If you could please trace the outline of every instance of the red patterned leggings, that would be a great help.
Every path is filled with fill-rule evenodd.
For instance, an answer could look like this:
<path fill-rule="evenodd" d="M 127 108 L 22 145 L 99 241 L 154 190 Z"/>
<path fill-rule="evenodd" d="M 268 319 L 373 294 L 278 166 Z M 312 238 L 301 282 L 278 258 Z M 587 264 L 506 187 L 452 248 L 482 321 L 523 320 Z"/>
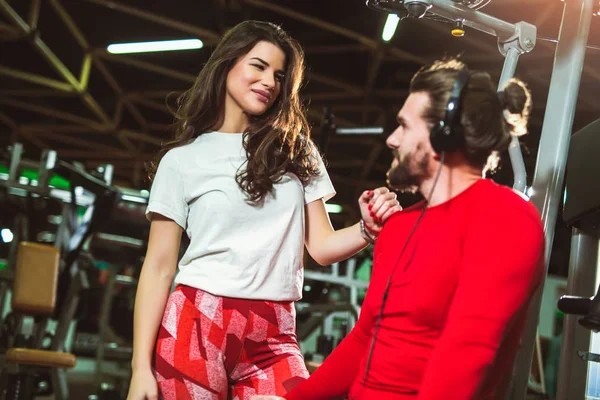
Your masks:
<path fill-rule="evenodd" d="M 256 394 L 283 395 L 308 376 L 295 334 L 295 310 L 292 302 L 274 302 L 218 297 L 194 288 L 179 285 L 168 299 L 155 350 L 154 367 L 161 397 L 165 400 L 205 399 L 216 400 L 228 399 L 245 400 Z"/>

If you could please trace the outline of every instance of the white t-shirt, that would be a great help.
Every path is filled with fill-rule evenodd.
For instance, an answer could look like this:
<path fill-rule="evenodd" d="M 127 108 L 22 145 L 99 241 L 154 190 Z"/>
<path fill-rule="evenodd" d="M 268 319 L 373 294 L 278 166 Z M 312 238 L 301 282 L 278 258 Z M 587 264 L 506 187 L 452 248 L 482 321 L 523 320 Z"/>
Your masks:
<path fill-rule="evenodd" d="M 305 229 L 305 204 L 323 198 L 325 202 L 336 194 L 322 160 L 319 155 L 320 175 L 312 179 L 305 188 L 295 174 L 287 173 L 274 187 L 273 192 L 267 195 L 261 207 L 249 204 L 235 179 L 236 173 L 246 160 L 242 134 L 212 132 L 201 135 L 190 144 L 172 149 L 161 160 L 152 185 L 146 214 L 149 220 L 154 211 L 171 219 L 186 230 L 190 244 L 179 264 L 175 283 L 194 287 L 219 296 L 277 301 L 295 301 L 301 298 L 303 279 L 303 264 Z"/>

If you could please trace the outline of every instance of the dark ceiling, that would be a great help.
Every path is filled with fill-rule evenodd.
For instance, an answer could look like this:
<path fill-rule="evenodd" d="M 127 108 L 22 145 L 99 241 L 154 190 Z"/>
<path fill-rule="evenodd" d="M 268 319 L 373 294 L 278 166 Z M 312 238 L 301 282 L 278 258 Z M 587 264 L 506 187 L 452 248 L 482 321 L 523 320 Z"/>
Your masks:
<path fill-rule="evenodd" d="M 404 100 L 409 79 L 422 64 L 443 56 L 461 54 L 471 69 L 483 69 L 499 80 L 503 62 L 495 37 L 468 28 L 465 37 L 455 38 L 450 34 L 451 24 L 429 19 L 404 19 L 390 43 L 383 43 L 381 33 L 386 15 L 367 9 L 364 0 L 195 0 L 160 1 L 154 0 L 108 1 L 104 0 L 0 0 L 0 146 L 6 146 L 15 141 L 24 142 L 27 157 L 35 158 L 42 148 L 56 149 L 60 158 L 84 162 L 89 168 L 107 162 L 115 165 L 115 183 L 131 187 L 148 188 L 143 165 L 153 157 L 161 142 L 169 137 L 169 124 L 172 120 L 165 107 L 167 93 L 188 89 L 224 31 L 239 22 L 249 19 L 267 20 L 280 24 L 303 44 L 307 57 L 307 81 L 303 90 L 317 143 L 325 106 L 331 107 L 338 127 L 383 126 L 388 133 L 394 128 L 394 117 Z M 494 0 L 481 11 L 509 22 L 527 21 L 538 26 L 538 42 L 533 52 L 521 56 L 516 75 L 529 84 L 534 96 L 534 112 L 523 148 L 530 184 L 533 173 L 552 68 L 555 44 L 550 40 L 558 37 L 564 3 L 559 0 Z M 324 149 L 332 178 L 338 192 L 335 201 L 353 209 L 358 194 L 365 189 L 383 185 L 391 157 L 385 147 L 385 136 L 333 135 Z M 590 36 L 587 54 L 575 119 L 574 132 L 598 118 L 600 65 L 600 25 L 594 21 Z M 105 50 L 110 43 L 185 38 L 198 37 L 206 44 L 201 50 L 133 55 L 110 55 Z M 554 273 L 566 275 L 570 231 L 559 225 L 551 268 Z M 512 185 L 512 173 L 507 158 L 495 180 Z"/>

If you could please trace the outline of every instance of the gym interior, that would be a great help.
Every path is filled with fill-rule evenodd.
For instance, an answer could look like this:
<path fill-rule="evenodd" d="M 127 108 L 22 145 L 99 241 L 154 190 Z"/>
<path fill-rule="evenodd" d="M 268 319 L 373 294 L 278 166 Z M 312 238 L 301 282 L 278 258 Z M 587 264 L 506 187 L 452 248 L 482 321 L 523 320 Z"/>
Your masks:
<path fill-rule="evenodd" d="M 528 136 L 514 140 L 492 179 L 522 193 L 540 210 L 546 235 L 547 277 L 531 306 L 509 390 L 509 399 L 600 399 L 600 307 L 598 265 L 600 190 L 597 155 L 600 150 L 600 105 L 597 94 L 600 81 L 600 5 L 597 0 L 277 0 L 179 0 L 175 2 L 131 0 L 0 0 L 0 399 L 126 399 L 131 372 L 134 303 L 138 277 L 145 257 L 150 224 L 145 216 L 151 185 L 145 169 L 170 134 L 174 94 L 187 90 L 223 34 L 238 22 L 254 19 L 278 23 L 298 40 L 306 54 L 307 74 L 301 93 L 312 129 L 311 136 L 327 159 L 327 168 L 338 194 L 326 206 L 334 226 L 339 229 L 360 219 L 357 200 L 363 190 L 384 186 L 391 158 L 384 139 L 395 127 L 395 115 L 407 96 L 409 80 L 421 65 L 446 55 L 459 55 L 472 68 L 487 71 L 500 85 L 515 75 L 527 83 L 534 96 Z M 355 325 L 371 274 L 373 250 L 371 246 L 348 260 L 322 268 L 306 255 L 302 301 L 297 302 L 297 337 L 309 370 L 316 368 Z M 185 47 L 120 51 L 117 45 L 185 41 Z M 416 195 L 401 194 L 398 199 L 404 208 L 420 200 Z"/>

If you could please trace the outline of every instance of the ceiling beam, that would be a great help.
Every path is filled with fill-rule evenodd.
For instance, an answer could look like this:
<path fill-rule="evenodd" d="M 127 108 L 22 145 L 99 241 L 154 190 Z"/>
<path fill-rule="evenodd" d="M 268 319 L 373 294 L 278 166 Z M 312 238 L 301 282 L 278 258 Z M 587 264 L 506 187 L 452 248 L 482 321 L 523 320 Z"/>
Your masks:
<path fill-rule="evenodd" d="M 70 93 L 77 94 L 77 90 L 70 85 L 70 84 L 53 79 L 43 76 L 11 68 L 11 67 L 0 65 L 0 74 L 5 76 L 20 80 L 61 91 Z"/>
<path fill-rule="evenodd" d="M 19 135 L 37 147 L 41 149 L 50 148 L 47 144 L 23 130 L 14 120 L 4 113 L 0 112 L 0 122 L 10 128 L 12 132 L 10 143 L 14 143 L 18 141 Z"/>
<path fill-rule="evenodd" d="M 41 124 L 31 123 L 29 124 L 20 124 L 25 130 L 37 132 L 38 131 L 42 131 L 42 132 L 50 130 L 57 133 L 67 134 L 82 135 L 87 134 L 108 135 L 112 133 L 108 130 L 103 131 L 80 125 L 60 124 Z"/>
<path fill-rule="evenodd" d="M 356 41 L 373 49 L 378 47 L 379 42 L 357 32 L 300 12 L 277 4 L 276 2 L 261 0 L 243 0 L 244 3 L 255 7 L 269 10 L 276 13 L 324 30 L 335 33 L 339 35 Z M 396 57 L 419 64 L 425 64 L 426 60 L 424 58 L 417 56 L 398 48 L 389 46 L 388 52 Z"/>
<path fill-rule="evenodd" d="M 22 137 L 37 147 L 42 150 L 47 149 L 51 149 L 51 146 L 50 146 L 46 143 L 34 135 L 31 134 L 31 133 L 21 129 L 17 129 L 19 130 L 16 130 L 17 135 Z"/>
<path fill-rule="evenodd" d="M 136 160 L 126 159 L 121 159 L 117 160 L 113 159 L 109 162 L 118 170 L 122 172 L 124 171 L 128 171 L 134 168 L 136 164 L 141 161 Z M 99 160 L 84 161 L 84 165 L 88 168 L 94 169 L 99 166 L 106 164 L 106 162 Z"/>
<path fill-rule="evenodd" d="M 144 143 L 152 144 L 156 146 L 162 146 L 164 140 L 150 135 L 146 133 L 137 132 L 129 129 L 121 129 L 118 131 L 126 137 L 138 140 Z"/>
<path fill-rule="evenodd" d="M 126 94 L 129 96 L 135 96 L 139 98 L 147 99 L 152 98 L 165 98 L 171 95 L 175 94 L 179 94 L 183 93 L 183 90 L 178 91 L 174 90 L 143 90 L 139 91 L 131 91 Z"/>
<path fill-rule="evenodd" d="M 310 92 L 311 93 L 304 93 L 303 97 L 312 102 L 313 101 L 325 102 L 329 101 L 344 100 L 359 99 L 363 97 L 362 93 L 329 92 L 318 92 L 314 93 Z M 408 90 L 406 89 L 401 90 L 387 89 L 375 89 L 372 93 L 374 97 L 380 97 L 385 99 L 394 98 L 401 102 L 404 98 L 408 96 Z"/>
<path fill-rule="evenodd" d="M 347 159 L 349 160 L 344 160 L 328 161 L 328 169 L 349 169 L 362 167 L 364 163 L 364 161 L 359 159 Z"/>
<path fill-rule="evenodd" d="M 144 106 L 153 110 L 165 113 L 169 115 L 172 115 L 165 104 L 167 103 L 155 101 L 135 94 L 131 94 L 127 96 L 129 100 L 136 104 Z"/>
<path fill-rule="evenodd" d="M 109 54 L 105 49 L 95 49 L 93 52 L 94 55 L 106 60 L 130 66 L 139 69 L 159 74 L 173 79 L 180 80 L 187 83 L 195 83 L 196 76 L 191 74 L 185 73 L 172 69 L 161 66 L 137 59 L 131 56 Z"/>
<path fill-rule="evenodd" d="M 99 129 L 104 129 L 105 125 L 93 120 L 52 108 L 33 104 L 30 102 L 7 98 L 0 98 L 0 104 L 2 104 L 23 110 L 33 112 L 52 118 L 57 118 L 69 122 Z"/>
<path fill-rule="evenodd" d="M 8 90 L 0 90 L 0 97 L 18 97 L 41 98 L 53 97 L 60 98 L 71 97 L 75 97 L 78 95 L 73 92 L 67 92 L 45 89 L 10 89 Z"/>
<path fill-rule="evenodd" d="M 120 63 L 140 69 L 159 74 L 188 83 L 194 83 L 196 79 L 194 75 L 181 72 L 144 61 L 136 59 L 134 57 L 119 55 L 113 55 L 108 53 L 102 49 L 95 49 L 94 54 L 104 59 L 115 62 Z M 308 80 L 317 82 L 346 91 L 354 95 L 363 96 L 363 89 L 360 87 L 323 74 L 310 71 L 307 75 Z M 157 97 L 162 97 L 163 93 L 162 91 Z"/>
<path fill-rule="evenodd" d="M 85 0 L 88 2 L 100 6 L 128 15 L 176 30 L 196 36 L 208 44 L 215 44 L 220 40 L 221 36 L 216 32 L 193 25 L 157 14 L 146 11 L 141 9 L 126 5 L 122 2 L 103 0 Z"/>
<path fill-rule="evenodd" d="M 153 159 L 154 154 L 137 154 L 134 156 L 127 152 L 122 151 L 114 152 L 102 152 L 83 150 L 57 150 L 59 157 L 64 158 L 78 159 L 87 161 L 90 160 L 103 160 L 108 163 L 112 160 L 122 160 L 124 159 L 134 161 L 147 161 Z"/>
<path fill-rule="evenodd" d="M 117 96 L 122 96 L 123 92 L 120 86 L 101 60 L 89 53 L 90 46 L 85 36 L 79 28 L 74 20 L 63 6 L 59 0 L 50 0 L 50 3 L 58 16 L 85 53 L 81 71 L 80 83 L 83 88 L 87 89 L 92 62 L 109 84 Z M 130 102 L 125 102 L 124 104 L 144 132 L 146 121 L 139 111 Z M 121 138 L 120 141 L 132 152 L 138 151 L 136 147 Z"/>
<path fill-rule="evenodd" d="M 109 118 L 101 107 L 85 89 L 81 87 L 80 83 L 77 79 L 64 64 L 54 53 L 40 37 L 18 14 L 10 5 L 6 0 L 0 0 L 0 8 L 9 20 L 13 22 L 25 35 L 33 35 L 31 42 L 33 46 L 56 72 L 79 93 L 83 102 L 94 115 L 103 123 L 109 123 Z"/>
<path fill-rule="evenodd" d="M 76 92 L 87 107 L 103 124 L 110 125 L 110 119 L 96 100 L 91 95 L 87 90 L 87 78 L 89 75 L 89 60 L 84 59 L 82 74 L 81 73 L 83 82 L 78 80 L 71 72 L 46 44 L 36 32 L 37 20 L 39 16 L 39 3 L 34 2 L 28 19 L 36 25 L 32 26 L 24 21 L 5 0 L 0 0 L 0 8 L 13 24 L 19 28 L 23 34 L 29 35 L 33 35 L 32 44 L 33 46 L 59 74 L 68 84 L 71 88 L 70 90 Z M 57 0 L 53 0 L 52 4 L 63 21 L 66 21 L 67 26 L 77 38 L 81 41 L 83 36 L 78 30 L 70 17 L 60 5 Z M 27 78 L 41 84 L 50 85 L 58 89 L 51 81 L 32 76 L 32 74 L 21 74 L 21 78 Z M 136 148 L 128 139 L 117 134 L 117 137 L 122 144 L 132 152 L 136 152 Z M 82 44 L 86 50 L 88 46 L 83 38 Z M 15 75 L 13 71 L 4 71 L 11 72 Z M 62 113 L 63 118 L 66 114 Z"/>
<path fill-rule="evenodd" d="M 378 75 L 383 61 L 385 50 L 385 46 L 381 46 L 376 50 L 375 50 L 371 58 L 371 61 L 369 65 L 367 76 L 366 83 L 364 91 L 366 99 L 368 99 L 372 93 Z"/>
<path fill-rule="evenodd" d="M 172 125 L 170 124 L 150 123 L 148 125 L 148 129 L 151 130 L 156 131 L 167 132 L 171 130 L 172 129 Z"/>
<path fill-rule="evenodd" d="M 333 54 L 354 53 L 354 52 L 363 53 L 372 50 L 372 47 L 362 44 L 342 44 L 338 45 L 332 45 L 310 46 L 304 47 L 304 53 L 308 55 L 329 55 Z"/>
<path fill-rule="evenodd" d="M 320 92 L 314 93 L 304 93 L 302 97 L 310 101 L 320 101 L 327 102 L 325 101 L 345 100 L 362 98 L 364 94 L 360 93 L 334 92 Z"/>
<path fill-rule="evenodd" d="M 7 126 L 8 127 L 13 130 L 17 129 L 17 124 L 14 120 L 4 113 L 2 112 L 0 112 L 0 122 Z"/>
<path fill-rule="evenodd" d="M 41 3 L 40 0 L 31 0 L 30 5 L 28 16 L 28 24 L 31 28 L 33 31 L 37 30 L 39 18 L 40 10 Z"/>
<path fill-rule="evenodd" d="M 2 22 L 0 22 L 0 33 L 14 33 L 16 32 L 14 28 L 14 27 L 11 26 Z"/>
<path fill-rule="evenodd" d="M 117 135 L 122 135 L 125 139 L 132 138 L 147 143 L 161 146 L 162 140 L 146 134 L 127 129 L 119 129 L 114 126 L 102 124 L 101 123 L 58 110 L 13 99 L 3 98 L 0 97 L 0 104 L 4 104 L 15 108 L 37 113 L 48 117 L 61 119 L 61 120 L 81 125 L 85 128 L 91 129 L 95 132 L 102 133 L 112 133 L 117 132 Z"/>
<path fill-rule="evenodd" d="M 328 85 L 335 88 L 343 90 L 352 94 L 358 95 L 362 96 L 364 92 L 362 88 L 356 85 L 348 83 L 338 79 L 328 76 L 311 71 L 307 75 L 308 80 Z"/>
<path fill-rule="evenodd" d="M 370 103 L 373 92 L 374 87 L 382 64 L 383 64 L 385 53 L 385 49 L 384 45 L 380 45 L 373 53 L 369 64 L 364 91 L 364 98 L 363 103 L 365 106 Z M 362 123 L 367 125 L 368 119 L 368 113 L 366 109 L 362 111 Z"/>
<path fill-rule="evenodd" d="M 217 20 L 220 32 L 224 32 L 226 28 L 226 26 L 224 14 L 228 11 L 227 8 L 227 0 L 212 0 L 215 5 L 216 10 L 217 14 Z"/>
<path fill-rule="evenodd" d="M 127 108 L 127 109 L 137 121 L 143 131 L 146 131 L 147 121 L 142 115 L 140 111 L 125 95 L 121 87 L 117 82 L 113 75 L 109 71 L 104 62 L 100 58 L 93 54 L 92 58 L 97 70 L 101 73 L 117 97 L 118 111 L 118 116 L 112 119 L 116 125 L 117 117 L 120 121 L 123 106 Z"/>
<path fill-rule="evenodd" d="M 379 112 L 385 109 L 377 105 L 373 104 L 364 105 L 358 104 L 336 104 L 332 106 L 333 112 L 355 112 L 353 113 L 365 111 L 370 112 Z"/>
<path fill-rule="evenodd" d="M 121 152 L 129 154 L 122 149 L 96 142 L 87 137 L 85 139 L 76 137 L 72 135 L 64 136 L 50 130 L 42 131 L 36 130 L 38 131 L 27 131 L 39 138 L 44 138 L 53 142 L 64 144 L 75 147 L 79 147 L 85 149 L 94 150 L 100 152 Z"/>

